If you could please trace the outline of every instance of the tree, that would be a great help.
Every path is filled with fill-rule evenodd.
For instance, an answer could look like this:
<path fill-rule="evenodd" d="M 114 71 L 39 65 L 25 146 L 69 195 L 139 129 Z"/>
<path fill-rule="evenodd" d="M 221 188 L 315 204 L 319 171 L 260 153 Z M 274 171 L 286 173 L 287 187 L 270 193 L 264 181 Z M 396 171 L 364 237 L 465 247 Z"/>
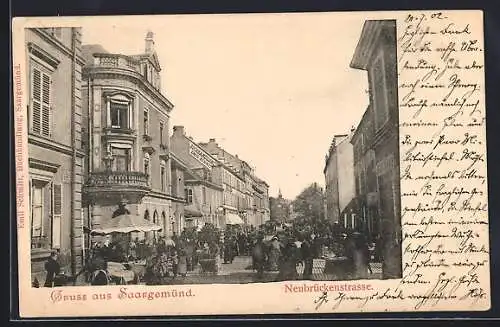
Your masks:
<path fill-rule="evenodd" d="M 317 183 L 313 183 L 302 191 L 296 198 L 292 203 L 295 214 L 296 213 L 298 221 L 304 221 L 310 223 L 318 223 L 324 221 L 325 217 L 324 208 L 324 200 L 325 198 L 323 190 Z"/>

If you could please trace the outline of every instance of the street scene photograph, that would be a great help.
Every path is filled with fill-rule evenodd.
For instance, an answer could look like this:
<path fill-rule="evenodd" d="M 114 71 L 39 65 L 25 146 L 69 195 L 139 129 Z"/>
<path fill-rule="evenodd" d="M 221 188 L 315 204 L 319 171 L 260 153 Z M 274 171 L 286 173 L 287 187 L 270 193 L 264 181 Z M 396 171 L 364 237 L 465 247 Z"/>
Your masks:
<path fill-rule="evenodd" d="M 36 288 L 65 286 L 231 284 L 264 283 L 299 280 L 328 281 L 400 279 L 402 275 L 398 85 L 397 81 L 396 20 L 367 20 L 358 15 L 339 16 L 278 14 L 246 15 L 181 15 L 139 21 L 109 20 L 109 24 L 30 28 L 25 28 L 26 78 L 29 182 L 29 225 L 31 237 L 31 286 Z"/>

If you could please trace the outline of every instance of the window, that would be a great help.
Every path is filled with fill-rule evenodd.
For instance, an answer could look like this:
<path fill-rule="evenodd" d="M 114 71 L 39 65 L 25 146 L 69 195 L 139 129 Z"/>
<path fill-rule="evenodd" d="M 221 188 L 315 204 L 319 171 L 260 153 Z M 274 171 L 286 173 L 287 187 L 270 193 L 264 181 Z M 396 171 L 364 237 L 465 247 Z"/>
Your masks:
<path fill-rule="evenodd" d="M 163 141 L 164 125 L 163 121 L 162 123 L 161 121 L 159 127 L 160 144 L 164 144 Z"/>
<path fill-rule="evenodd" d="M 148 175 L 148 179 L 149 179 L 150 173 L 150 161 L 149 154 L 146 153 L 143 160 L 143 169 L 145 174 Z"/>
<path fill-rule="evenodd" d="M 148 212 L 147 208 L 144 213 L 144 219 L 146 220 L 150 220 L 149 210 Z"/>
<path fill-rule="evenodd" d="M 125 129 L 129 128 L 129 104 L 112 100 L 109 102 L 110 112 L 110 123 L 112 128 L 121 129 Z"/>
<path fill-rule="evenodd" d="M 49 137 L 51 134 L 51 77 L 48 73 L 37 66 L 32 66 L 30 86 L 31 90 L 31 131 L 34 133 Z"/>
<path fill-rule="evenodd" d="M 158 213 L 155 209 L 153 216 L 153 222 L 154 224 L 158 224 L 160 222 L 158 221 L 159 219 Z M 154 239 L 156 239 L 158 234 L 157 231 L 153 231 L 153 235 Z"/>
<path fill-rule="evenodd" d="M 380 55 L 375 62 L 372 69 L 371 74 L 373 93 L 373 98 L 375 106 L 375 123 L 377 130 L 381 127 L 387 122 L 388 118 L 388 113 L 387 88 L 385 74 L 385 70 L 383 58 Z"/>
<path fill-rule="evenodd" d="M 124 149 L 120 148 L 112 147 L 112 154 L 114 159 L 113 161 L 113 165 L 114 171 L 129 171 L 130 169 L 131 158 L 130 157 L 130 149 Z"/>
<path fill-rule="evenodd" d="M 192 204 L 193 202 L 193 190 L 191 189 L 185 189 L 185 196 L 187 203 L 188 204 Z"/>
<path fill-rule="evenodd" d="M 43 207 L 44 199 L 44 189 L 41 185 L 33 184 L 31 190 L 31 248 L 38 248 L 45 247 L 44 240 L 46 237 L 44 228 L 43 224 L 44 218 L 44 205 Z"/>
<path fill-rule="evenodd" d="M 204 185 L 202 188 L 202 200 L 203 204 L 206 204 L 207 202 L 206 192 L 206 188 Z"/>
<path fill-rule="evenodd" d="M 164 236 L 167 236 L 169 233 L 169 226 L 165 212 L 163 211 L 161 215 L 162 222 L 162 227 Z"/>
<path fill-rule="evenodd" d="M 160 167 L 161 185 L 161 191 L 164 192 L 166 191 L 166 171 L 165 164 L 166 163 L 162 162 Z"/>
<path fill-rule="evenodd" d="M 146 109 L 144 110 L 143 119 L 143 123 L 144 135 L 149 135 L 149 121 L 148 110 Z"/>
<path fill-rule="evenodd" d="M 30 200 L 31 242 L 31 248 L 60 248 L 61 232 L 62 198 L 62 184 L 52 184 L 49 188 L 47 182 L 33 181 L 30 182 Z"/>
<path fill-rule="evenodd" d="M 143 69 L 143 73 L 144 77 L 148 80 L 148 68 L 147 64 L 144 64 Z"/>

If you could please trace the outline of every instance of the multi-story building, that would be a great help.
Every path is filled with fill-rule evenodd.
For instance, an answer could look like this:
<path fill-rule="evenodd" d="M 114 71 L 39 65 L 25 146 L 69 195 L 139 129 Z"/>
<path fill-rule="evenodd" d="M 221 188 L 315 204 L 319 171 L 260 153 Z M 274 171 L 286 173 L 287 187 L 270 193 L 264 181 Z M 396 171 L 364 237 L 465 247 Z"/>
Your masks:
<path fill-rule="evenodd" d="M 220 162 L 220 166 L 223 179 L 224 194 L 223 203 L 224 215 L 231 221 L 237 221 L 238 217 L 242 219 L 245 225 L 258 227 L 270 218 L 268 189 L 269 187 L 267 183 L 256 176 L 255 171 L 247 162 L 238 157 L 238 155 L 233 155 L 218 145 L 215 139 L 210 139 L 208 143 L 199 143 L 202 147 Z"/>
<path fill-rule="evenodd" d="M 400 277 L 402 272 L 401 261 L 401 215 L 400 192 L 399 139 L 399 124 L 397 86 L 396 25 L 395 20 L 373 20 L 365 22 L 358 44 L 351 62 L 351 67 L 367 71 L 370 99 L 370 105 L 367 109 L 372 111 L 365 119 L 370 119 L 373 127 L 373 132 L 364 132 L 358 137 L 354 138 L 354 143 L 364 142 L 361 148 L 368 149 L 365 156 L 361 156 L 365 162 L 360 166 L 375 168 L 366 170 L 374 172 L 376 176 L 379 230 L 383 241 L 383 253 L 385 259 L 383 263 L 383 274 L 385 278 Z M 365 170 L 357 168 L 358 175 Z M 373 193 L 368 191 L 359 190 L 360 192 Z M 373 135 L 367 139 L 363 137 Z M 373 173 L 371 178 L 375 180 Z M 368 152 L 373 149 L 373 153 Z"/>
<path fill-rule="evenodd" d="M 178 160 L 183 162 L 186 168 L 184 196 L 186 200 L 185 209 L 185 213 L 186 227 L 191 227 L 200 226 L 206 223 L 211 223 L 220 228 L 224 227 L 222 203 L 223 205 L 223 184 L 221 175 L 216 173 L 220 166 L 219 162 L 194 141 L 192 138 L 187 136 L 183 126 L 174 126 L 171 138 L 171 144 L 172 152 Z"/>
<path fill-rule="evenodd" d="M 81 52 L 81 28 L 76 28 L 26 28 L 26 65 L 28 72 L 27 94 L 29 95 L 28 109 L 29 202 L 31 241 L 31 265 L 33 277 L 43 282 L 44 278 L 44 263 L 53 249 L 58 249 L 63 270 L 76 273 L 82 265 L 83 242 L 81 203 L 82 167 L 85 154 L 82 150 L 81 119 L 82 115 L 81 90 L 81 73 L 84 62 Z"/>
<path fill-rule="evenodd" d="M 351 140 L 354 152 L 354 168 L 356 196 L 358 205 L 358 222 L 368 236 L 381 233 L 379 221 L 379 198 L 377 177 L 375 169 L 375 152 L 372 146 L 372 141 L 374 138 L 375 133 L 373 121 L 373 110 L 371 105 L 366 110 Z"/>
<path fill-rule="evenodd" d="M 354 128 L 350 134 L 335 135 L 333 139 L 328 153 L 326 157 L 326 161 L 324 171 L 325 181 L 326 218 L 334 222 L 340 222 L 346 226 L 354 224 L 351 219 L 355 195 L 353 161 L 353 147 L 350 142 Z"/>
<path fill-rule="evenodd" d="M 169 156 L 169 120 L 173 105 L 161 91 L 160 73 L 161 69 L 154 46 L 153 33 L 149 31 L 146 36 L 144 53 L 137 55 L 126 55 L 106 52 L 102 46 L 96 45 L 82 46 L 86 62 L 83 71 L 83 107 L 82 122 L 85 132 L 85 150 L 88 154 L 84 167 L 86 182 L 83 189 L 85 197 L 85 217 L 89 228 L 95 228 L 104 221 L 111 218 L 119 202 L 125 201 L 131 214 L 141 216 L 158 224 L 162 224 L 173 219 L 172 201 L 183 201 L 185 199 L 172 196 L 171 163 Z M 139 233 L 132 237 L 152 237 L 151 232 L 146 235 Z M 163 234 L 168 232 L 169 226 L 163 226 Z"/>

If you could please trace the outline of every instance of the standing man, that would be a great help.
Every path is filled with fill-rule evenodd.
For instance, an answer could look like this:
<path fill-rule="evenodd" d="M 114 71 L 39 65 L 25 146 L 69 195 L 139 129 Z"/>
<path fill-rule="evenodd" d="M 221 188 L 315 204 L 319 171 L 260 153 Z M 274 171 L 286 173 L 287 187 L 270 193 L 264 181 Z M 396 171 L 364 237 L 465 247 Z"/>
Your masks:
<path fill-rule="evenodd" d="M 45 269 L 47 273 L 45 282 L 44 287 L 54 287 L 54 284 L 56 276 L 60 273 L 60 266 L 57 260 L 58 256 L 58 255 L 57 251 L 53 251 L 52 250 L 51 255 L 45 264 Z"/>
<path fill-rule="evenodd" d="M 303 279 L 312 279 L 313 261 L 314 256 L 313 254 L 313 250 L 312 243 L 309 237 L 307 235 L 304 239 L 303 243 L 301 245 L 301 254 L 304 262 L 304 266 Z"/>

